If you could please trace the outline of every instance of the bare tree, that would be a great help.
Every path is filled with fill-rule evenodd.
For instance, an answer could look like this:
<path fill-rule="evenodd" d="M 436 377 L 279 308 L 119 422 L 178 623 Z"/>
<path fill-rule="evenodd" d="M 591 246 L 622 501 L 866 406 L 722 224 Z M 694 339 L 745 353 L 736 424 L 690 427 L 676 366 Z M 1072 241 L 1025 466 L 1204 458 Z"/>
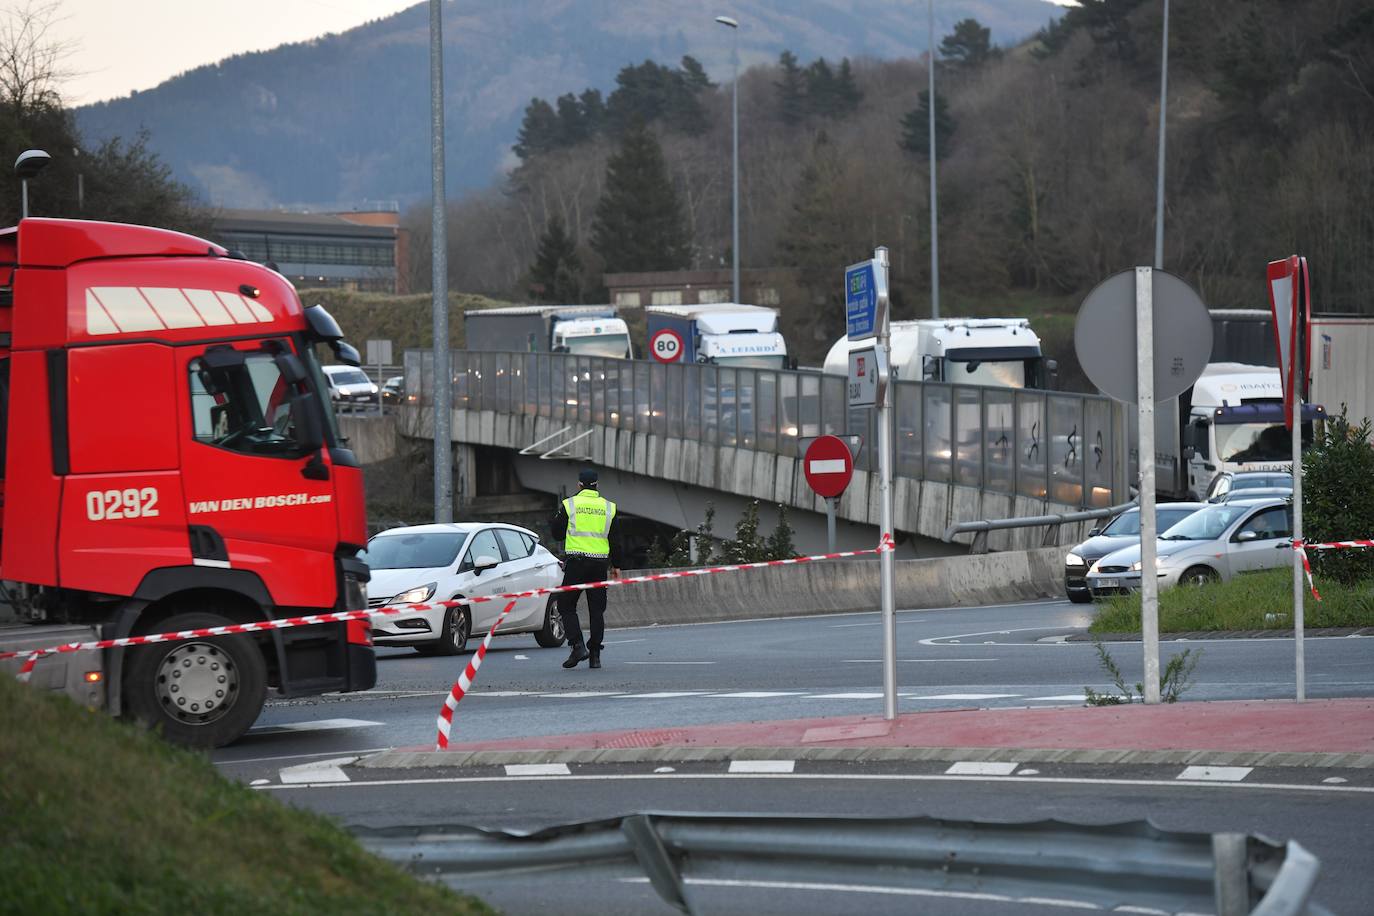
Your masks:
<path fill-rule="evenodd" d="M 55 38 L 55 26 L 61 21 L 59 0 L 29 0 L 22 5 L 5 11 L 0 19 L 0 101 L 9 106 L 17 119 L 37 109 L 60 107 L 59 85 L 77 74 L 65 64 L 75 49 L 73 43 Z"/>

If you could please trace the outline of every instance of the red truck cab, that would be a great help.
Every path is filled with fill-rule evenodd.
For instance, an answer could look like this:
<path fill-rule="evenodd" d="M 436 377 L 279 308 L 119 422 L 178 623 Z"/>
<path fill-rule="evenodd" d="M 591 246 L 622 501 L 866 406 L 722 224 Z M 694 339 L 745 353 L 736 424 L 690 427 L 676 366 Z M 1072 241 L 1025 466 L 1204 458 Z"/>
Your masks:
<path fill-rule="evenodd" d="M 338 436 L 315 350 L 323 344 L 345 362 L 358 357 L 323 307 L 305 308 L 284 276 L 193 236 L 149 227 L 36 217 L 0 233 L 0 519 L 0 571 L 22 616 L 47 622 L 94 624 L 108 638 L 365 607 L 366 568 L 354 555 L 367 542 L 362 471 Z M 289 696 L 372 688 L 376 679 L 368 625 L 355 621 L 110 651 L 105 662 L 106 703 L 113 712 L 139 718 L 181 743 L 213 747 L 237 739 L 256 720 L 268 689 Z"/>

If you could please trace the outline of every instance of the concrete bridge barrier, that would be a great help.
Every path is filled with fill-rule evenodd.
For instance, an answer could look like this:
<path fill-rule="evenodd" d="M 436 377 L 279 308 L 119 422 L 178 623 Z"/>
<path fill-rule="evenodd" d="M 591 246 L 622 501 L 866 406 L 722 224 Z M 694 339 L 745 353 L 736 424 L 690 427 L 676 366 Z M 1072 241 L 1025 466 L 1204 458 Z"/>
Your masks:
<path fill-rule="evenodd" d="M 767 568 L 642 584 L 611 590 L 607 626 L 640 626 L 766 618 L 876 610 L 879 605 L 878 559 L 839 561 Z M 963 607 L 1062 596 L 1064 548 L 1047 548 L 1025 551 L 896 561 L 896 608 Z M 656 571 L 647 570 L 624 575 L 646 574 Z"/>

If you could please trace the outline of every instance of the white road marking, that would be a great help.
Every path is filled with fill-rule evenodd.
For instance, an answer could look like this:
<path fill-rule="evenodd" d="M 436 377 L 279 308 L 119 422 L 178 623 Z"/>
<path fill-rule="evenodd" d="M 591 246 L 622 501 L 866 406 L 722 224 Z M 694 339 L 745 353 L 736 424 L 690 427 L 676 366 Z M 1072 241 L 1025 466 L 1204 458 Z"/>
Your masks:
<path fill-rule="evenodd" d="M 466 696 L 481 697 L 508 697 L 531 696 L 536 695 L 536 691 L 491 691 L 469 692 Z M 445 692 L 443 695 L 447 696 L 449 692 Z"/>
<path fill-rule="evenodd" d="M 514 777 L 549 776 L 565 776 L 570 775 L 570 770 L 566 763 L 553 763 L 551 764 L 509 764 L 504 767 L 507 776 Z"/>
<path fill-rule="evenodd" d="M 215 766 L 231 766 L 254 763 L 271 762 L 312 757 L 321 757 L 346 753 L 358 756 L 392 750 L 391 746 L 365 749 L 350 749 L 342 752 L 337 749 L 319 752 L 241 759 L 213 761 Z"/>
<path fill-rule="evenodd" d="M 711 661 L 628 661 L 622 663 L 628 665 L 713 665 L 717 662 Z"/>
<path fill-rule="evenodd" d="M 777 890 L 821 891 L 919 897 L 930 897 L 1057 906 L 1076 909 L 1101 909 L 1096 904 L 1048 897 L 1015 897 L 984 892 L 972 892 L 874 885 L 729 879 L 714 879 L 687 877 L 682 880 L 688 885 L 699 886 Z M 616 879 L 622 883 L 647 884 L 650 879 L 646 877 L 625 877 Z"/>
<path fill-rule="evenodd" d="M 759 691 L 746 691 L 742 692 L 709 694 L 709 698 L 749 698 L 753 699 L 782 697 L 789 696 L 803 696 L 806 694 L 799 692 L 781 692 Z"/>
<path fill-rule="evenodd" d="M 812 699 L 871 699 L 882 698 L 885 694 L 874 692 L 855 692 L 853 693 L 839 693 L 812 695 L 807 698 Z"/>
<path fill-rule="evenodd" d="M 979 700 L 1009 698 L 1015 698 L 1021 695 L 1016 694 L 988 694 L 966 693 L 951 693 L 953 694 L 933 695 L 926 695 L 922 696 L 912 695 L 913 698 L 925 700 Z"/>
<path fill-rule="evenodd" d="M 1021 775 L 1028 776 L 1034 776 L 1039 775 L 1040 771 L 1036 769 L 1026 768 L 1019 771 Z"/>
<path fill-rule="evenodd" d="M 358 758 L 352 756 L 330 759 L 284 768 L 279 771 L 279 778 L 282 784 L 346 783 L 350 780 L 340 767 L 357 762 Z"/>
<path fill-rule="evenodd" d="M 1019 628 L 1010 630 L 983 631 L 972 633 L 954 634 L 947 636 L 930 637 L 919 641 L 920 645 L 937 646 L 943 644 L 956 643 L 962 639 L 992 635 L 1009 635 L 1016 632 L 1042 631 L 1049 628 L 1043 626 Z M 1037 643 L 1024 645 L 1037 645 Z"/>
<path fill-rule="evenodd" d="M 527 660 L 530 658 L 526 655 L 518 654 L 514 656 L 514 660 Z"/>
<path fill-rule="evenodd" d="M 263 778 L 258 778 L 260 779 L 255 779 L 250 782 L 250 786 L 259 786 L 266 785 L 270 784 L 270 780 Z"/>
<path fill-rule="evenodd" d="M 546 698 L 560 698 L 573 699 L 597 697 L 618 696 L 624 692 L 582 691 L 572 691 L 574 692 L 556 693 L 548 693 L 538 694 L 535 696 Z"/>
<path fill-rule="evenodd" d="M 1374 794 L 1374 787 L 1306 784 L 1160 780 L 1156 779 L 1079 778 L 1012 775 L 999 777 L 915 774 L 795 774 L 666 773 L 662 774 L 591 774 L 548 778 L 563 781 L 613 781 L 666 779 L 701 780 L 724 779 L 764 779 L 833 781 L 837 780 L 868 781 L 1024 783 L 1053 785 L 1183 787 L 1217 789 L 1301 791 L 1336 793 Z M 390 787 L 411 785 L 477 784 L 508 781 L 508 776 L 490 777 L 432 777 L 416 779 L 374 780 L 325 785 L 286 786 L 272 785 L 254 787 L 261 791 L 303 788 L 337 788 Z M 540 777 L 531 777 L 528 781 L 537 781 Z"/>
<path fill-rule="evenodd" d="M 959 761 L 950 765 L 945 772 L 948 775 L 1006 776 L 1012 775 L 1019 764 L 1015 762 L 977 761 Z"/>
<path fill-rule="evenodd" d="M 1322 780 L 1325 784 L 1337 785 L 1346 783 L 1347 779 L 1337 776 L 1328 777 Z"/>
<path fill-rule="evenodd" d="M 275 725 L 255 726 L 249 730 L 248 735 L 260 735 L 293 732 L 352 729 L 384 725 L 384 723 L 374 721 L 348 718 L 333 718 Z"/>
<path fill-rule="evenodd" d="M 604 641 L 604 645 L 610 645 L 634 643 L 647 641 L 647 638 L 635 638 L 637 639 L 613 640 L 608 640 Z"/>
<path fill-rule="evenodd" d="M 989 605 L 973 607 L 950 607 L 897 610 L 898 615 L 951 611 L 958 611 L 962 612 L 1008 608 L 1030 608 L 1039 606 L 1063 604 L 1064 600 L 1037 601 L 998 605 Z M 881 621 L 832 625 L 828 628 L 876 627 L 882 625 Z M 814 616 L 854 616 L 876 614 L 876 612 L 855 612 L 846 614 L 820 615 Z M 905 621 L 899 618 L 896 623 L 913 622 L 925 622 L 915 620 Z"/>
<path fill-rule="evenodd" d="M 654 769 L 655 774 L 675 773 L 675 768 L 668 766 L 662 766 Z"/>
<path fill-rule="evenodd" d="M 731 760 L 728 771 L 732 774 L 790 774 L 794 772 L 795 760 Z"/>
<path fill-rule="evenodd" d="M 1000 660 L 996 658 L 918 658 L 896 659 L 900 663 L 956 662 L 995 662 Z M 881 663 L 882 659 L 842 659 L 843 663 Z"/>
<path fill-rule="evenodd" d="M 685 691 L 683 692 L 664 692 L 637 694 L 627 694 L 622 698 L 652 698 L 656 699 L 700 696 L 707 691 Z"/>
<path fill-rule="evenodd" d="M 1235 766 L 1188 766 L 1175 778 L 1179 780 L 1188 780 L 1238 782 L 1244 779 L 1253 771 L 1253 767 Z"/>
<path fill-rule="evenodd" d="M 1039 697 L 1030 697 L 1026 699 L 1031 702 L 1041 701 L 1050 702 L 1086 702 L 1086 696 L 1081 694 L 1070 694 L 1068 695 L 1045 696 Z"/>

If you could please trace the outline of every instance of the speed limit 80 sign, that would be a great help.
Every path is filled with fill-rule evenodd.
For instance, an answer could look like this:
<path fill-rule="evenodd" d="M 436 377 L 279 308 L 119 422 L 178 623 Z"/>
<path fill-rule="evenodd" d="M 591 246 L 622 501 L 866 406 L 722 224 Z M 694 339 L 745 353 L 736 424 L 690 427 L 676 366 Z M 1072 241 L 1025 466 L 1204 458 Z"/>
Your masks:
<path fill-rule="evenodd" d="M 653 358 L 662 363 L 673 363 L 682 360 L 684 348 L 682 337 L 674 330 L 665 328 L 657 331 L 651 336 L 649 343 L 650 352 Z"/>

